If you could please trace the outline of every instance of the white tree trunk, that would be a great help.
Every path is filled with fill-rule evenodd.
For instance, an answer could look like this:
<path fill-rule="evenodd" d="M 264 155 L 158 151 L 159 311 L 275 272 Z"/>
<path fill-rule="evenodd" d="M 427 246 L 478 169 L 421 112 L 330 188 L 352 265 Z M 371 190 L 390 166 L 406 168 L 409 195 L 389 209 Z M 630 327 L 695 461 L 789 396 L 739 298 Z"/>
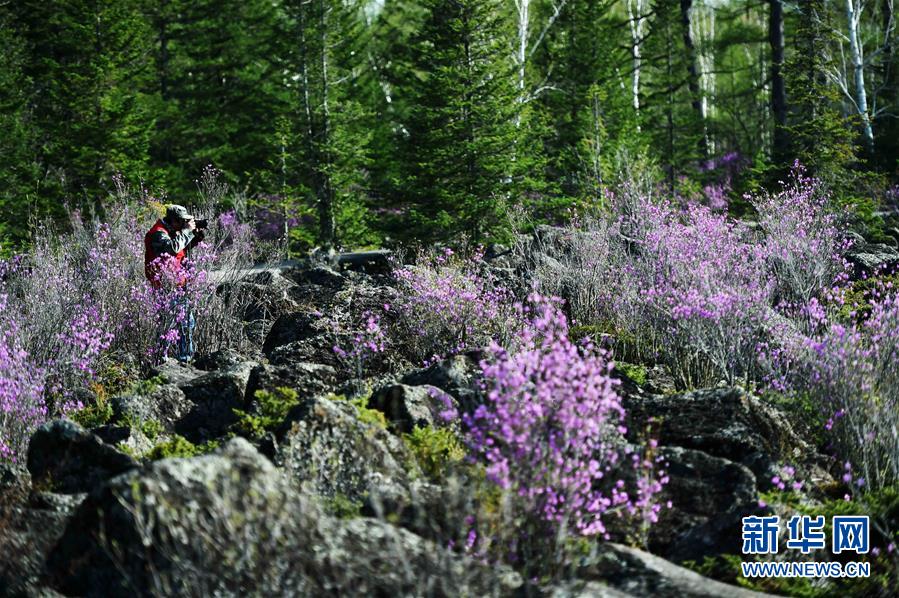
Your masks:
<path fill-rule="evenodd" d="M 864 77 L 864 51 L 859 39 L 859 31 L 861 15 L 865 4 L 865 0 L 846 0 L 846 7 L 848 35 L 850 50 L 851 65 L 853 70 L 854 98 L 856 108 L 862 122 L 864 145 L 869 155 L 873 153 L 874 142 L 873 129 L 869 112 Z"/>
<path fill-rule="evenodd" d="M 636 113 L 639 114 L 640 110 L 640 83 L 642 63 L 642 46 L 645 29 L 646 19 L 645 14 L 647 6 L 647 0 L 627 0 L 627 4 L 628 20 L 630 28 L 632 40 L 631 48 L 632 52 L 632 104 Z M 640 130 L 639 123 L 636 130 Z"/>

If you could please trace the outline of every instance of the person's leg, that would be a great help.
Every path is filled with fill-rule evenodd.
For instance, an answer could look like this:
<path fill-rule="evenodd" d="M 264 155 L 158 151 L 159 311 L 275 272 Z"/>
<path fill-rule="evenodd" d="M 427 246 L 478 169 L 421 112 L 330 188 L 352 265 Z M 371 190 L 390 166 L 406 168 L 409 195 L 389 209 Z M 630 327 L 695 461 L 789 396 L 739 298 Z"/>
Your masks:
<path fill-rule="evenodd" d="M 179 361 L 186 362 L 192 358 L 195 352 L 195 347 L 193 339 L 193 330 L 196 324 L 194 316 L 186 299 L 180 302 L 179 308 L 178 343 L 178 353 L 177 358 Z"/>

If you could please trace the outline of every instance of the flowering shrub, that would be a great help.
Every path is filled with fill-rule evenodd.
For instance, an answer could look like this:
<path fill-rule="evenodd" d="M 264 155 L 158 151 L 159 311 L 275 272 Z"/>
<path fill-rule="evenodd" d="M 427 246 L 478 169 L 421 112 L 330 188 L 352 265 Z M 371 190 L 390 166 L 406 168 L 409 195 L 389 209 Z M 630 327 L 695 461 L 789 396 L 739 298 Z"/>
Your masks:
<path fill-rule="evenodd" d="M 362 315 L 363 324 L 361 329 L 353 333 L 352 340 L 352 345 L 348 350 L 336 345 L 332 349 L 340 359 L 351 365 L 357 378 L 362 378 L 366 360 L 370 357 L 385 351 L 387 344 L 387 335 L 381 325 L 380 317 L 367 309 Z M 385 310 L 389 310 L 390 305 L 384 305 Z"/>
<path fill-rule="evenodd" d="M 631 359 L 665 362 L 679 386 L 687 388 L 717 383 L 722 378 L 729 382 L 758 380 L 766 372 L 759 362 L 758 346 L 765 345 L 765 360 L 800 326 L 810 324 L 801 312 L 815 298 L 825 299 L 846 277 L 846 265 L 842 255 L 848 247 L 844 231 L 818 181 L 806 177 L 798 167 L 782 191 L 748 198 L 757 208 L 761 234 L 702 203 L 688 201 L 685 205 L 630 193 L 610 193 L 611 211 L 604 217 L 571 226 L 537 248 L 552 259 L 532 259 L 532 272 L 542 291 L 564 296 L 577 325 L 594 326 L 613 335 L 615 350 Z"/>
<path fill-rule="evenodd" d="M 7 298 L 4 294 L 0 299 L 0 461 L 9 461 L 16 462 L 24 450 L 31 434 L 47 417 L 47 408 L 43 398 L 44 371 L 35 366 L 22 346 L 19 330 L 14 314 L 10 314 Z"/>
<path fill-rule="evenodd" d="M 757 211 L 759 225 L 765 235 L 764 243 L 767 260 L 775 279 L 780 300 L 805 305 L 824 290 L 846 281 L 848 265 L 842 256 L 850 245 L 844 226 L 832 210 L 829 196 L 820 181 L 806 175 L 804 170 L 797 162 L 788 180 L 777 193 L 763 193 L 745 197 Z"/>
<path fill-rule="evenodd" d="M 899 482 L 899 355 L 899 298 L 893 293 L 872 299 L 870 315 L 862 322 L 843 323 L 831 320 L 818 308 L 812 311 L 818 332 L 808 335 L 796 334 L 783 344 L 779 353 L 768 356 L 774 388 L 795 396 L 808 395 L 819 408 L 820 422 L 835 454 L 840 458 L 853 464 L 857 473 L 854 478 L 876 491 Z"/>
<path fill-rule="evenodd" d="M 174 268 L 170 257 L 160 258 L 160 289 L 149 286 L 144 275 L 144 235 L 158 215 L 148 194 L 142 190 L 136 195 L 118 182 L 117 197 L 107 209 L 116 218 L 109 222 L 85 222 L 78 213 L 71 214 L 71 231 L 61 235 L 47 230 L 40 231 L 29 253 L 0 263 L 0 294 L 4 299 L 0 321 L 0 459 L 14 459 L 21 455 L 32 429 L 46 419 L 81 408 L 81 398 L 104 393 L 102 373 L 115 363 L 132 363 L 145 369 L 156 363 L 170 343 L 177 342 L 177 323 L 187 317 L 188 308 L 199 319 L 194 340 L 207 351 L 228 347 L 247 348 L 241 317 L 248 299 L 237 292 L 216 294 L 217 285 L 238 279 L 256 254 L 251 228 L 229 212 L 212 219 L 204 241 L 190 251 L 183 268 Z M 203 196 L 215 204 L 221 200 L 222 188 L 204 179 Z M 197 213 L 213 213 L 211 205 Z"/>
<path fill-rule="evenodd" d="M 398 268 L 394 273 L 400 288 L 400 299 L 397 306 L 400 317 L 399 328 L 404 340 L 403 346 L 409 351 L 413 359 L 432 362 L 470 346 L 484 346 L 493 339 L 503 343 L 512 339 L 520 326 L 512 306 L 512 294 L 493 277 L 484 267 L 482 252 L 476 252 L 467 260 L 456 257 L 450 248 L 435 255 L 420 255 L 417 265 Z"/>
<path fill-rule="evenodd" d="M 512 559 L 534 549 L 536 538 L 554 539 L 568 531 L 581 536 L 610 537 L 607 519 L 613 512 L 628 513 L 654 522 L 659 510 L 652 500 L 661 487 L 660 475 L 643 477 L 630 488 L 620 471 L 630 465 L 639 470 L 644 466 L 641 457 L 633 453 L 631 465 L 625 458 L 630 452 L 624 441 L 624 410 L 615 388 L 619 382 L 610 376 L 612 365 L 605 353 L 589 344 L 578 346 L 569 341 L 567 319 L 559 308 L 559 301 L 532 295 L 528 306 L 518 308 L 527 321 L 518 350 L 510 353 L 494 342 L 489 349 L 492 356 L 482 362 L 485 402 L 462 417 L 469 449 L 486 464 L 487 478 L 504 490 L 529 537 L 512 538 Z"/>

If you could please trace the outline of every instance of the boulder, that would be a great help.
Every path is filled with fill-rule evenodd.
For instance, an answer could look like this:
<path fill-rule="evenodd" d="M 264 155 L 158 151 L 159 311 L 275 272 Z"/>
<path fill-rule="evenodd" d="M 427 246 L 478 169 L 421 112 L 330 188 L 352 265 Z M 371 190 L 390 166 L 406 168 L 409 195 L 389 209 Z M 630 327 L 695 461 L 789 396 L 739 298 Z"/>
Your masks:
<path fill-rule="evenodd" d="M 176 423 L 175 431 L 192 442 L 203 442 L 224 434 L 236 420 L 233 409 L 246 409 L 245 396 L 251 372 L 258 365 L 253 362 L 244 362 L 226 370 L 212 372 L 191 380 L 179 387 L 185 396 L 192 404 L 190 411 Z"/>
<path fill-rule="evenodd" d="M 571 580 L 548 587 L 543 589 L 543 595 L 552 598 L 636 598 L 635 595 L 626 593 L 609 586 L 603 583 L 593 581 Z"/>
<path fill-rule="evenodd" d="M 628 415 L 628 428 L 631 439 L 636 440 L 638 435 L 652 419 L 655 423 L 652 428 L 661 444 L 695 449 L 745 465 L 755 474 L 763 491 L 769 487 L 771 477 L 778 474 L 778 463 L 800 464 L 816 451 L 797 434 L 784 413 L 738 388 L 725 387 L 699 390 L 666 396 L 625 396 L 624 405 Z"/>
<path fill-rule="evenodd" d="M 658 556 L 633 548 L 613 543 L 601 543 L 598 548 L 598 554 L 578 569 L 575 577 L 586 582 L 600 582 L 624 593 L 635 596 L 651 596 L 655 598 L 758 598 L 766 595 L 713 580 L 676 565 Z"/>
<path fill-rule="evenodd" d="M 248 361 L 246 357 L 232 349 L 225 349 L 207 353 L 199 353 L 193 360 L 193 365 L 201 370 L 208 372 L 224 371 L 239 367 L 244 363 Z"/>
<path fill-rule="evenodd" d="M 134 424 L 125 426 L 121 426 L 112 424 L 108 424 L 90 430 L 95 434 L 105 443 L 109 445 L 120 445 L 127 448 L 128 453 L 134 455 L 142 455 L 148 452 L 153 448 L 155 437 L 151 438 L 146 435 L 140 425 Z"/>
<path fill-rule="evenodd" d="M 330 332 L 329 323 L 322 313 L 313 311 L 302 311 L 283 315 L 276 320 L 268 334 L 262 348 L 263 353 L 268 356 L 275 349 L 282 346 L 316 337 Z"/>
<path fill-rule="evenodd" d="M 330 267 L 321 265 L 306 269 L 299 269 L 290 271 L 288 275 L 291 279 L 300 285 L 307 284 L 334 289 L 340 289 L 347 282 L 344 276 Z"/>
<path fill-rule="evenodd" d="M 108 479 L 137 466 L 135 460 L 105 443 L 96 435 L 69 420 L 54 420 L 40 426 L 30 440 L 27 456 L 27 466 L 34 485 L 61 493 L 75 493 L 88 492 Z"/>
<path fill-rule="evenodd" d="M 84 498 L 84 494 L 64 495 L 42 492 L 36 492 L 30 497 L 20 495 L 18 499 L 9 502 L 10 495 L 3 496 L 3 489 L 0 485 L 0 596 L 48 596 L 57 594 L 43 587 L 40 581 L 47 555 L 63 533 L 71 514 Z M 27 484 L 27 471 L 19 481 Z"/>
<path fill-rule="evenodd" d="M 455 400 L 439 388 L 432 386 L 411 386 L 403 384 L 392 384 L 380 388 L 372 394 L 368 401 L 368 406 L 384 413 L 386 418 L 398 432 L 409 433 L 416 427 L 438 426 L 445 424 L 440 414 L 450 406 L 456 409 Z M 445 396 L 445 400 L 440 399 Z"/>
<path fill-rule="evenodd" d="M 376 423 L 361 421 L 355 406 L 345 401 L 314 398 L 305 401 L 292 409 L 277 433 L 278 444 L 275 450 L 275 461 L 289 472 L 290 476 L 308 491 L 327 498 L 339 496 L 359 502 L 375 487 L 379 485 L 381 477 L 406 487 L 407 467 L 414 463 L 414 459 L 401 440 Z"/>
<path fill-rule="evenodd" d="M 113 410 L 114 421 L 139 426 L 148 421 L 153 420 L 159 423 L 164 431 L 168 433 L 173 433 L 178 422 L 188 414 L 194 405 L 187 398 L 182 390 L 173 384 L 163 384 L 155 388 L 146 395 L 129 394 L 113 397 L 110 402 Z"/>
<path fill-rule="evenodd" d="M 459 401 L 464 409 L 470 407 L 477 402 L 478 391 L 477 382 L 480 371 L 479 363 L 480 353 L 476 351 L 456 355 L 419 370 L 408 373 L 401 378 L 400 383 L 411 386 L 430 386 L 438 388 L 446 392 Z"/>
<path fill-rule="evenodd" d="M 101 596 L 124 596 L 133 594 L 134 588 L 156 589 L 163 593 L 196 593 L 210 581 L 202 577 L 229 565 L 247 567 L 240 555 L 251 548 L 271 550 L 275 541 L 270 535 L 292 516 L 285 511 L 288 495 L 283 482 L 272 464 L 243 439 L 233 439 L 213 454 L 190 459 L 168 459 L 155 462 L 143 470 L 134 470 L 115 478 L 89 496 L 78 510 L 47 561 L 48 580 L 51 586 L 68 595 Z M 185 583 L 197 583 L 193 592 L 185 592 Z M 198 575 L 193 581 L 182 576 Z"/>
<path fill-rule="evenodd" d="M 332 366 L 312 363 L 295 363 L 290 365 L 276 365 L 262 364 L 254 367 L 250 374 L 246 390 L 246 398 L 248 402 L 252 401 L 256 391 L 261 390 L 272 391 L 280 387 L 287 387 L 296 390 L 302 398 L 323 395 L 330 393 L 338 386 L 338 377 L 337 372 Z"/>
<path fill-rule="evenodd" d="M 508 595 L 523 585 L 518 574 L 458 556 L 413 534 L 378 520 L 363 518 L 342 520 L 327 516 L 313 499 L 296 493 L 275 468 L 243 439 L 233 439 L 213 454 L 187 459 L 166 459 L 115 478 L 84 501 L 47 560 L 47 583 L 67 595 L 129 597 L 139 588 L 141 592 L 169 595 L 426 595 L 431 596 Z"/>
<path fill-rule="evenodd" d="M 701 451 L 676 447 L 665 447 L 658 451 L 667 463 L 665 467 L 669 480 L 657 498 L 662 505 L 671 500 L 672 509 L 663 508 L 659 515 L 659 521 L 650 529 L 649 546 L 652 552 L 676 562 L 687 560 L 703 561 L 703 557 L 719 554 L 739 554 L 741 547 L 742 516 L 759 514 L 758 499 L 755 476 L 744 466 L 722 458 L 711 456 Z"/>
<path fill-rule="evenodd" d="M 151 370 L 151 376 L 158 378 L 165 384 L 172 384 L 180 387 L 182 385 L 195 378 L 202 376 L 205 372 L 190 364 L 179 362 L 173 359 L 168 359 Z"/>
<path fill-rule="evenodd" d="M 886 273 L 899 266 L 899 250 L 888 245 L 877 243 L 868 243 L 857 233 L 854 237 L 852 247 L 846 252 L 845 257 L 852 266 L 855 279 L 874 274 Z"/>

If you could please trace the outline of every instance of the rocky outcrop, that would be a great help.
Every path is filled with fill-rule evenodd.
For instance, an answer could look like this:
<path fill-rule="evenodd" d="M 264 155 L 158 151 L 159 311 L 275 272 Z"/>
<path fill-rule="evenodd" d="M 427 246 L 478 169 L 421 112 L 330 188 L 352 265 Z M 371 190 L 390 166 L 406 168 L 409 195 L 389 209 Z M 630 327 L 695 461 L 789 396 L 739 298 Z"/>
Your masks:
<path fill-rule="evenodd" d="M 478 390 L 477 383 L 480 372 L 479 361 L 482 355 L 477 350 L 468 353 L 457 355 L 433 364 L 428 367 L 408 373 L 401 378 L 400 383 L 411 386 L 432 386 L 444 391 L 459 401 L 463 409 L 473 406 L 477 402 Z"/>
<path fill-rule="evenodd" d="M 291 477 L 311 493 L 327 497 L 339 496 L 358 502 L 386 481 L 406 487 L 407 469 L 414 460 L 401 440 L 376 423 L 361 421 L 354 405 L 343 401 L 316 398 L 307 400 L 291 410 L 277 434 L 278 444 L 275 453 L 275 462 L 284 467 Z"/>
<path fill-rule="evenodd" d="M 272 391 L 280 387 L 286 387 L 296 390 L 301 397 L 312 397 L 328 394 L 337 388 L 339 379 L 337 371 L 331 366 L 314 363 L 294 363 L 289 365 L 273 365 L 263 364 L 257 366 L 251 371 L 246 390 L 246 395 L 248 402 L 252 400 L 258 390 L 265 390 Z"/>
<path fill-rule="evenodd" d="M 449 395 L 437 387 L 431 386 L 411 386 L 403 384 L 392 384 L 380 388 L 372 394 L 368 401 L 368 407 L 381 411 L 396 431 L 403 433 L 409 433 L 416 427 L 422 427 L 443 425 L 445 420 L 439 415 L 450 407 L 455 407 L 455 400 Z"/>
<path fill-rule="evenodd" d="M 886 273 L 899 266 L 899 251 L 894 247 L 879 243 L 868 243 L 861 235 L 853 234 L 852 238 L 853 244 L 846 253 L 845 257 L 853 268 L 853 274 L 856 279 L 875 274 Z"/>
<path fill-rule="evenodd" d="M 48 560 L 47 584 L 65 593 L 89 596 L 133 596 L 136 587 L 139 592 L 185 595 L 249 594 L 254 595 L 506 595 L 522 585 L 519 575 L 459 557 L 411 533 L 381 521 L 369 519 L 338 520 L 324 514 L 314 500 L 294 493 L 272 464 L 241 439 L 233 439 L 215 454 L 189 459 L 169 459 L 120 476 L 90 496 L 78 510 Z"/>
<path fill-rule="evenodd" d="M 286 313 L 297 310 L 297 303 L 292 297 L 296 284 L 275 271 L 264 271 L 249 276 L 239 281 L 225 283 L 219 286 L 217 292 L 226 302 L 233 301 L 239 301 L 244 320 L 249 321 L 271 321 Z"/>
<path fill-rule="evenodd" d="M 104 443 L 98 436 L 85 430 L 77 424 L 68 420 L 53 420 L 39 427 L 32 437 L 28 448 L 27 465 L 33 484 L 37 487 L 61 493 L 79 493 L 88 492 L 110 478 L 137 466 L 133 458 Z"/>
<path fill-rule="evenodd" d="M 243 362 L 224 370 L 211 372 L 191 380 L 179 387 L 192 405 L 190 411 L 179 420 L 175 428 L 176 432 L 193 442 L 203 442 L 225 434 L 236 420 L 234 409 L 246 409 L 245 397 L 250 376 L 253 369 L 257 364 L 253 362 Z"/>
<path fill-rule="evenodd" d="M 661 510 L 659 520 L 650 530 L 649 547 L 653 552 L 676 562 L 691 560 L 702 562 L 703 557 L 718 554 L 739 554 L 742 524 L 742 517 L 759 513 L 755 475 L 743 465 L 699 451 L 677 447 L 665 447 L 660 450 L 669 479 L 658 498 L 661 505 L 671 501 L 672 508 Z"/>
<path fill-rule="evenodd" d="M 129 394 L 113 397 L 111 401 L 114 422 L 126 422 L 133 426 L 140 426 L 145 422 L 152 420 L 158 422 L 166 433 L 174 433 L 176 426 L 192 409 L 193 405 L 187 398 L 182 390 L 173 384 L 164 384 L 154 388 L 146 394 Z"/>
<path fill-rule="evenodd" d="M 766 595 L 711 580 L 652 554 L 634 548 L 612 543 L 605 543 L 599 546 L 599 554 L 577 571 L 577 576 L 584 582 L 600 582 L 628 595 L 639 596 L 651 596 L 655 598 L 759 598 Z"/>
<path fill-rule="evenodd" d="M 628 416 L 628 428 L 633 438 L 652 421 L 652 429 L 661 444 L 695 449 L 745 465 L 756 475 L 761 489 L 769 488 L 771 477 L 778 475 L 778 463 L 798 464 L 816 453 L 795 431 L 785 414 L 738 388 L 716 388 L 700 390 L 665 396 L 626 396 L 625 406 Z"/>

